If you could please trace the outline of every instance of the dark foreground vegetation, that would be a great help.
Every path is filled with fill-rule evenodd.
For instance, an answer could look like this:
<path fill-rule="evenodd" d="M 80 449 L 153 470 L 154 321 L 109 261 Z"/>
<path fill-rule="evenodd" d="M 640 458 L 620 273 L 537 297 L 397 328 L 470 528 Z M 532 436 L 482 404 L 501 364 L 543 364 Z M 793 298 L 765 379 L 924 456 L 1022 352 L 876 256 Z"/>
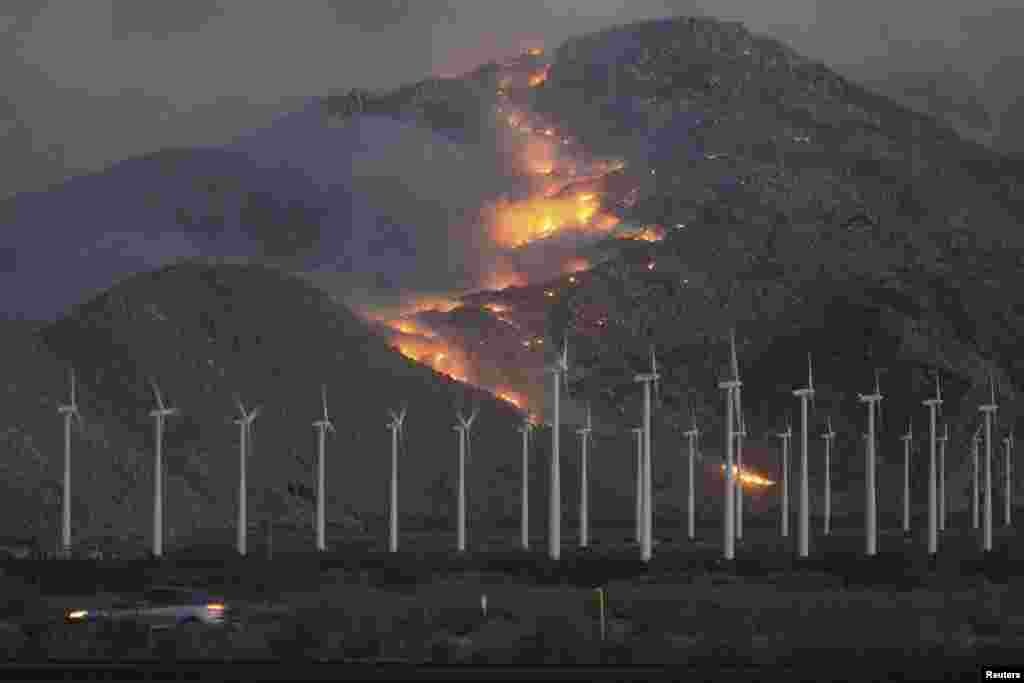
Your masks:
<path fill-rule="evenodd" d="M 702 529 L 696 545 L 681 540 L 660 544 L 649 567 L 642 566 L 635 548 L 608 535 L 584 552 L 567 543 L 560 564 L 548 561 L 542 538 L 529 553 L 506 545 L 460 557 L 450 552 L 421 550 L 449 539 L 408 537 L 405 550 L 394 555 L 379 552 L 370 541 L 338 545 L 328 554 L 290 553 L 232 559 L 194 556 L 161 561 L 8 561 L 3 568 L 0 654 L 21 665 L 48 661 L 147 662 L 275 660 L 296 663 L 313 661 L 469 665 L 654 665 L 678 668 L 800 669 L 817 666 L 818 679 L 888 675 L 925 680 L 953 679 L 985 662 L 1012 662 L 1024 639 L 1024 554 L 1014 550 L 1012 530 L 997 536 L 997 551 L 983 559 L 968 534 L 947 531 L 938 561 L 929 561 L 919 539 L 884 534 L 877 558 L 862 557 L 861 536 L 854 528 L 816 539 L 812 558 L 800 562 L 773 529 L 749 528 L 734 563 L 721 562 L 716 529 Z M 152 633 L 131 624 L 64 624 L 64 610 L 131 595 L 150 585 L 170 582 L 202 586 L 224 596 L 237 614 L 237 630 L 199 627 Z M 600 598 L 604 594 L 603 638 Z"/>

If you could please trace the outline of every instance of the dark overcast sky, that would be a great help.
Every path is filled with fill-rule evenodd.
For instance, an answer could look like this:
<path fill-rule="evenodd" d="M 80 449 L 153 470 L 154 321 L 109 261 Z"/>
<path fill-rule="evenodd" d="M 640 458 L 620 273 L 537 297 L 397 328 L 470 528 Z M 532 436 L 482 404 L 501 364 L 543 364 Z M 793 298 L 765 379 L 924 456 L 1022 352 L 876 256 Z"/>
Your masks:
<path fill-rule="evenodd" d="M 0 63 L 4 76 L 0 104 L 0 153 L 6 166 L 0 196 L 43 187 L 70 174 L 102 167 L 120 159 L 171 146 L 215 144 L 297 106 L 303 98 L 351 87 L 381 88 L 439 73 L 457 72 L 539 41 L 551 48 L 570 35 L 640 18 L 697 13 L 744 21 L 754 31 L 775 35 L 809 56 L 841 68 L 852 64 L 877 75 L 893 70 L 922 70 L 952 63 L 984 87 L 996 112 L 1022 90 L 1017 77 L 1024 52 L 1021 0 L 758 0 L 365 0 L 88 0 L 1 0 L 0 5 Z"/>

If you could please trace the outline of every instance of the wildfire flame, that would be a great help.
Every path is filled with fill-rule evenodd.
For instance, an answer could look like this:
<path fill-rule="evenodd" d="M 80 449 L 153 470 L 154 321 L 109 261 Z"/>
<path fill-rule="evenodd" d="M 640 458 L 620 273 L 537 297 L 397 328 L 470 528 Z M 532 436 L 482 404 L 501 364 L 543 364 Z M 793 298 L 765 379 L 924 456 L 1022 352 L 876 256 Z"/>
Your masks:
<path fill-rule="evenodd" d="M 563 269 L 563 272 L 573 274 L 585 271 L 591 267 L 591 263 L 585 258 L 579 257 L 575 257 L 568 262 Z"/>
<path fill-rule="evenodd" d="M 550 67 L 545 65 L 543 68 L 530 74 L 528 81 L 528 85 L 531 87 L 536 87 L 542 84 L 547 80 Z"/>
<path fill-rule="evenodd" d="M 387 325 L 392 329 L 405 335 L 418 336 L 430 339 L 436 338 L 436 333 L 429 329 L 413 321 L 406 319 L 396 319 L 398 320 L 387 321 Z"/>
<path fill-rule="evenodd" d="M 776 482 L 761 476 L 753 472 L 746 470 L 742 470 L 734 463 L 733 468 L 734 473 L 737 477 L 737 480 L 743 484 L 753 487 L 765 487 L 774 486 Z M 720 466 L 723 473 L 726 469 L 726 464 Z"/>
<path fill-rule="evenodd" d="M 659 242 L 665 239 L 666 233 L 665 229 L 661 226 L 657 225 L 647 225 L 634 232 L 628 234 L 625 236 L 631 239 L 649 242 Z"/>
<path fill-rule="evenodd" d="M 563 230 L 605 233 L 610 231 L 618 222 L 619 218 L 606 214 L 599 214 L 600 205 L 597 195 L 593 193 L 585 193 L 570 197 L 540 197 L 519 201 L 501 200 L 492 205 L 491 237 L 497 245 L 507 248 L 516 248 L 550 237 Z"/>
<path fill-rule="evenodd" d="M 507 402 L 519 409 L 523 409 L 526 404 L 525 398 L 520 394 L 508 389 L 500 388 L 494 393 L 498 398 Z"/>
<path fill-rule="evenodd" d="M 445 374 L 459 381 L 466 382 L 468 371 L 457 350 L 449 347 L 441 341 L 403 335 L 397 335 L 392 341 L 392 346 L 398 350 L 401 354 L 413 361 L 429 366 L 438 373 Z"/>

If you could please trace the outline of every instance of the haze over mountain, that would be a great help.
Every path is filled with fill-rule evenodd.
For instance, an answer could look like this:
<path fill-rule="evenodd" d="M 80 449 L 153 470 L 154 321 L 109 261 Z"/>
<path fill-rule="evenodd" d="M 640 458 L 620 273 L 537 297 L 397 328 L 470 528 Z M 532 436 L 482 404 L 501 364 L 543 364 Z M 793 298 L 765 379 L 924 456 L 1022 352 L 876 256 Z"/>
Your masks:
<path fill-rule="evenodd" d="M 46 188 L 70 176 L 98 170 L 124 159 L 172 147 L 213 145 L 300 106 L 300 100 L 337 88 L 388 88 L 433 74 L 456 74 L 538 43 L 553 47 L 569 36 L 622 22 L 675 14 L 704 14 L 743 21 L 753 30 L 786 41 L 803 53 L 817 57 L 848 77 L 883 84 L 889 74 L 933 73 L 936 65 L 952 64 L 983 89 L 982 102 L 1005 132 L 999 144 L 1019 152 L 1011 106 L 1019 100 L 1021 9 L 1016 0 L 863 2 L 853 4 L 840 0 L 777 0 L 769 4 L 734 0 L 535 0 L 511 4 L 494 0 L 393 0 L 365 3 L 310 0 L 299 5 L 223 0 L 168 5 L 158 0 L 98 0 L 89 4 L 10 0 L 0 5 L 0 59 L 6 66 L 5 92 L 0 101 L 0 150 L 20 172 L 4 176 L 0 196 Z M 302 49 L 265 49 L 301 35 Z M 898 96 L 897 87 L 882 92 Z M 943 95 L 959 100 L 957 91 Z"/>

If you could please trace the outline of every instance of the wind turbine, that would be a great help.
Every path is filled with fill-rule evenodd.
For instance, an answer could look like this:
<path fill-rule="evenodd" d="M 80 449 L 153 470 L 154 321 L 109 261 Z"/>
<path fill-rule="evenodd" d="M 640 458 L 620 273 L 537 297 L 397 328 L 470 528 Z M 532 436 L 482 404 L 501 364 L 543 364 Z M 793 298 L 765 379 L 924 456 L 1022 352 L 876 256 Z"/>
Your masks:
<path fill-rule="evenodd" d="M 719 383 L 719 388 L 726 391 L 726 456 L 725 479 L 724 514 L 723 526 L 724 536 L 723 556 L 727 561 L 735 558 L 735 523 L 734 519 L 735 505 L 735 479 L 733 447 L 734 447 L 735 409 L 738 402 L 737 394 L 742 383 L 739 378 L 738 363 L 735 346 L 735 337 L 734 330 L 730 330 L 731 366 L 733 378 Z"/>
<path fill-rule="evenodd" d="M 64 439 L 65 451 L 62 500 L 62 548 L 65 553 L 69 553 L 71 548 L 71 422 L 72 418 L 77 420 L 81 429 L 82 421 L 76 402 L 76 377 L 73 367 L 70 372 L 70 400 L 68 404 L 58 406 L 58 413 L 64 416 Z"/>
<path fill-rule="evenodd" d="M 475 408 L 473 412 L 467 420 L 461 411 L 456 414 L 459 422 L 453 429 L 459 433 L 458 497 L 457 520 L 457 548 L 459 552 L 464 552 L 466 548 L 466 511 L 465 488 L 465 462 L 471 450 L 470 443 L 471 427 L 478 413 Z"/>
<path fill-rule="evenodd" d="M 824 510 L 823 530 L 825 535 L 830 535 L 831 509 L 831 478 L 830 471 L 832 446 L 835 436 L 832 426 L 830 416 L 827 420 L 827 431 L 820 436 L 825 442 L 825 457 L 824 461 L 825 469 Z"/>
<path fill-rule="evenodd" d="M 252 423 L 262 410 L 259 406 L 251 412 L 247 413 L 239 397 L 235 396 L 236 403 L 241 417 L 233 422 L 240 426 L 240 446 L 238 504 L 238 515 L 236 531 L 236 549 L 240 556 L 245 556 L 247 551 L 247 523 L 246 510 L 247 496 L 246 473 L 246 463 L 248 444 Z"/>
<path fill-rule="evenodd" d="M 641 545 L 643 540 L 644 514 L 643 471 L 644 467 L 643 462 L 643 439 L 644 431 L 643 427 L 638 427 L 631 430 L 636 437 L 637 445 L 636 464 L 635 505 L 636 527 L 635 535 L 637 544 Z"/>
<path fill-rule="evenodd" d="M 700 433 L 697 426 L 695 409 L 692 410 L 692 425 L 690 429 L 683 434 L 688 438 L 689 451 L 688 464 L 688 495 L 687 499 L 688 525 L 688 538 L 692 541 L 695 537 L 695 496 L 694 473 L 694 461 L 697 454 L 697 444 Z"/>
<path fill-rule="evenodd" d="M 928 553 L 933 556 L 937 551 L 938 540 L 937 531 L 937 486 L 936 457 L 937 443 L 936 439 L 937 421 L 937 411 L 942 402 L 938 375 L 936 372 L 936 394 L 934 398 L 923 401 L 923 405 L 929 407 L 930 421 L 930 447 L 928 497 Z"/>
<path fill-rule="evenodd" d="M 568 341 L 566 336 L 563 342 L 562 352 L 556 356 L 555 362 L 547 369 L 553 376 L 553 395 L 552 450 L 550 468 L 549 509 L 549 557 L 553 560 L 560 559 L 561 539 L 561 507 L 559 446 L 560 442 L 560 389 L 563 383 L 568 393 Z"/>
<path fill-rule="evenodd" d="M 519 429 L 523 436 L 522 467 L 521 520 L 521 545 L 524 550 L 529 550 L 529 507 L 528 484 L 529 465 L 528 460 L 529 440 L 533 425 L 528 418 L 525 418 L 523 424 Z"/>
<path fill-rule="evenodd" d="M 971 446 L 972 459 L 972 529 L 977 530 L 979 527 L 979 480 L 980 476 L 979 459 L 979 448 L 980 434 L 983 426 L 980 422 L 972 438 L 972 448 Z"/>
<path fill-rule="evenodd" d="M 782 440 L 782 479 L 781 496 L 782 500 L 781 509 L 781 536 L 788 539 L 789 533 L 789 489 L 788 485 L 789 475 L 789 443 L 792 436 L 791 426 L 787 420 L 787 427 L 785 432 L 780 432 L 775 435 Z"/>
<path fill-rule="evenodd" d="M 874 393 L 868 395 L 858 394 L 858 401 L 868 404 L 868 424 L 869 430 L 867 436 L 865 493 L 866 493 L 865 522 L 866 554 L 871 557 L 877 554 L 876 494 L 875 475 L 875 414 L 876 404 L 880 402 L 883 397 L 880 392 L 878 372 L 876 369 L 875 375 L 876 379 Z"/>
<path fill-rule="evenodd" d="M 738 415 L 738 428 L 734 435 L 736 439 L 736 454 L 737 484 L 735 488 L 736 496 L 736 517 L 735 515 L 736 527 L 735 535 L 737 541 L 741 541 L 743 536 L 743 519 L 744 515 L 743 504 L 743 462 L 742 458 L 743 450 L 743 441 L 746 435 L 745 426 L 745 420 L 741 411 Z"/>
<path fill-rule="evenodd" d="M 1004 523 L 1007 527 L 1012 526 L 1012 491 L 1011 462 L 1011 455 L 1013 444 L 1013 434 L 1011 431 L 1008 436 L 1004 437 L 1005 459 L 1004 475 L 1005 477 L 1005 490 L 1004 503 L 1005 507 L 1004 514 Z"/>
<path fill-rule="evenodd" d="M 904 444 L 904 463 L 903 494 L 903 508 L 902 527 L 905 534 L 909 532 L 910 528 L 910 515 L 909 486 L 910 470 L 909 466 L 912 441 L 912 421 L 908 419 L 907 433 L 900 437 Z"/>
<path fill-rule="evenodd" d="M 399 412 L 389 411 L 391 421 L 386 427 L 392 431 L 392 446 L 390 492 L 390 499 L 389 552 L 397 552 L 398 542 L 398 455 L 399 441 L 403 431 L 403 426 L 407 411 L 404 406 Z"/>
<path fill-rule="evenodd" d="M 586 425 L 576 431 L 581 436 L 580 503 L 580 514 L 579 541 L 581 549 L 589 546 L 588 490 L 588 476 L 587 472 L 588 460 L 588 443 L 592 431 L 591 408 L 588 402 L 586 416 Z"/>
<path fill-rule="evenodd" d="M 151 379 L 150 383 L 158 406 L 148 414 L 155 419 L 155 454 L 154 477 L 154 503 L 152 552 L 155 557 L 162 557 L 163 543 L 163 490 L 162 479 L 163 472 L 162 445 L 164 421 L 167 417 L 176 415 L 180 412 L 175 408 L 167 408 L 163 402 L 161 393 L 155 381 Z"/>
<path fill-rule="evenodd" d="M 802 443 L 800 491 L 799 504 L 798 544 L 798 553 L 800 557 L 807 557 L 809 552 L 809 488 L 808 465 L 808 400 L 814 395 L 812 366 L 810 353 L 808 353 L 808 383 L 806 387 L 792 391 L 793 395 L 799 398 L 801 402 L 802 423 L 801 438 Z"/>
<path fill-rule="evenodd" d="M 994 378 L 990 376 L 990 403 L 978 407 L 984 415 L 985 421 L 985 438 L 986 442 L 985 459 L 984 502 L 983 529 L 983 550 L 989 553 L 992 549 L 992 465 L 991 459 L 992 453 L 992 420 L 997 408 L 994 387 Z"/>
<path fill-rule="evenodd" d="M 945 461 L 946 442 L 948 441 L 948 422 L 944 426 L 943 436 L 938 437 L 939 447 L 938 476 L 938 527 L 940 532 L 944 532 L 946 527 Z"/>
<path fill-rule="evenodd" d="M 335 432 L 334 428 L 328 416 L 326 392 L 326 386 L 322 385 L 322 396 L 323 418 L 312 423 L 318 434 L 317 486 L 316 531 L 316 547 L 318 551 L 326 551 L 325 532 L 325 453 L 326 431 Z"/>
<path fill-rule="evenodd" d="M 634 381 L 643 383 L 644 401 L 643 430 L 644 428 L 642 461 L 643 467 L 643 502 L 641 552 L 642 561 L 647 562 L 651 559 L 652 545 L 652 532 L 653 512 L 651 484 L 651 385 L 653 381 L 657 394 L 659 377 L 653 344 L 651 350 L 651 373 L 636 374 Z"/>

